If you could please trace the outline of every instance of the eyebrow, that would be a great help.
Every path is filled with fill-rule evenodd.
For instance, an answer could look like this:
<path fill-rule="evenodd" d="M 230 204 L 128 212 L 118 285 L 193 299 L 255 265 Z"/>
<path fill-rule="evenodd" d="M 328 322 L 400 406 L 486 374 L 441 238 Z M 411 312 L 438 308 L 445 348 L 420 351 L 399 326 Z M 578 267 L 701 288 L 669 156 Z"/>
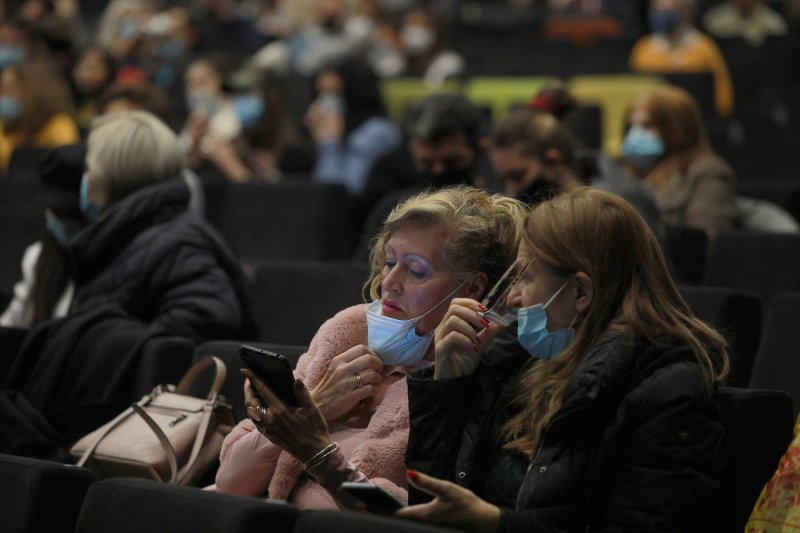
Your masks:
<path fill-rule="evenodd" d="M 416 260 L 431 266 L 433 269 L 433 262 L 425 257 L 417 253 L 413 252 L 409 252 L 400 255 L 405 261 L 412 260 Z M 391 254 L 397 256 L 396 251 L 388 244 L 384 246 L 384 254 L 386 257 L 391 251 Z"/>
<path fill-rule="evenodd" d="M 433 268 L 433 262 L 421 255 L 411 252 L 412 253 L 407 253 L 402 256 L 406 261 L 411 260 L 415 260 Z"/>

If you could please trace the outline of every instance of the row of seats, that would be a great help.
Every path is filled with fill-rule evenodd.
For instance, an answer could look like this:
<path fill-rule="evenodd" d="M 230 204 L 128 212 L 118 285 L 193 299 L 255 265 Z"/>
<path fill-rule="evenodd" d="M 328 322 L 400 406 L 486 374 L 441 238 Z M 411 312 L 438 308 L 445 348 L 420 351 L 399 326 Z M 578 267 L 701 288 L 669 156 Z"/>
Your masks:
<path fill-rule="evenodd" d="M 363 234 L 365 230 L 357 226 L 352 216 L 354 201 L 340 185 L 303 181 L 272 184 L 260 183 L 220 183 L 209 188 L 207 196 L 207 217 L 221 232 L 236 255 L 252 266 L 264 261 L 280 259 L 318 261 L 339 261 L 365 257 L 370 235 Z M 800 236 L 788 234 L 764 234 L 740 231 L 721 234 L 708 251 L 703 238 L 696 242 L 678 241 L 676 250 L 668 250 L 670 256 L 682 258 L 682 267 L 691 272 L 690 278 L 681 282 L 753 290 L 764 298 L 766 303 L 775 293 L 800 290 Z M 26 246 L 36 240 L 43 229 L 43 219 L 38 209 L 0 205 L 0 216 L 4 229 L 0 239 L 0 287 L 8 292 L 20 275 L 19 261 Z M 11 180 L 0 181 L 1 199 Z"/>
<path fill-rule="evenodd" d="M 345 261 L 355 257 L 366 257 L 365 250 L 371 235 L 365 235 L 352 218 L 353 200 L 341 185 L 305 181 L 273 184 L 257 183 L 221 183 L 209 188 L 207 196 L 207 219 L 219 229 L 237 256 L 253 270 L 260 263 L 273 260 Z M 682 269 L 692 273 L 681 282 L 751 290 L 762 296 L 766 305 L 775 293 L 800 290 L 800 236 L 789 234 L 769 234 L 735 231 L 721 234 L 708 250 L 704 239 L 685 240 L 683 232 L 674 249 L 668 251 L 670 257 L 681 259 Z M 0 204 L 0 216 L 4 229 L 0 238 L 0 287 L 8 292 L 20 276 L 19 264 L 25 247 L 36 240 L 43 230 L 44 220 L 38 207 Z M 6 198 L 7 187 L 18 188 L 16 180 L 1 180 L 0 185 L 0 198 Z"/>
<path fill-rule="evenodd" d="M 764 313 L 761 298 L 752 292 L 718 287 L 687 287 L 680 288 L 682 295 L 694 313 L 702 320 L 711 324 L 726 338 L 731 359 L 731 372 L 726 383 L 735 387 L 781 390 L 789 393 L 793 399 L 795 411 L 800 412 L 800 358 L 796 357 L 796 348 L 800 343 L 800 292 L 781 294 L 775 297 Z M 293 361 L 304 352 L 317 328 L 336 311 L 343 308 L 331 305 L 331 311 L 327 312 L 307 301 L 305 305 L 298 305 L 299 312 L 293 315 L 281 314 L 281 309 L 274 309 L 272 316 L 274 331 L 284 330 L 284 336 L 261 335 L 264 343 L 256 345 L 285 354 Z M 232 340 L 221 340 L 200 344 L 195 351 L 195 360 L 207 355 L 218 355 L 233 369 L 239 366 L 238 349 L 241 342 Z M 244 417 L 241 383 L 234 377 L 223 391 L 237 410 L 239 418 Z M 290 332 L 299 333 L 296 337 L 286 336 Z"/>
<path fill-rule="evenodd" d="M 113 478 L 97 482 L 90 470 L 46 461 L 0 454 L 0 512 L 5 530 L 17 533 L 64 532 L 89 533 L 114 531 L 120 533 L 147 531 L 177 533 L 188 532 L 246 532 L 255 531 L 321 533 L 376 531 L 391 533 L 448 531 L 441 528 L 390 518 L 344 511 L 301 511 L 286 504 L 165 484 L 145 479 Z M 790 442 L 793 414 L 789 397 L 782 392 L 721 388 L 718 394 L 726 427 L 727 465 L 718 494 L 706 517 L 711 531 L 741 531 L 762 487 L 773 473 L 783 452 Z"/>
<path fill-rule="evenodd" d="M 450 530 L 394 519 L 351 512 L 319 511 L 301 511 L 292 506 L 278 502 L 266 502 L 260 499 L 205 491 L 198 488 L 169 485 L 145 479 L 115 478 L 97 481 L 90 470 L 52 462 L 0 454 L 0 514 L 3 518 L 3 530 L 12 533 L 139 533 L 143 531 L 170 533 L 250 533 L 254 531 L 269 531 L 273 533 L 345 533 L 376 531 L 391 533 L 422 532 L 439 533 Z"/>
<path fill-rule="evenodd" d="M 403 112 L 410 103 L 433 93 L 448 92 L 462 92 L 473 102 L 486 108 L 492 121 L 502 120 L 513 107 L 529 102 L 543 86 L 559 79 L 553 76 L 492 76 L 471 78 L 462 84 L 456 81 L 450 81 L 436 87 L 427 86 L 421 78 L 400 78 L 384 80 L 381 86 L 389 117 L 398 121 L 402 120 Z M 610 74 L 574 75 L 567 80 L 567 86 L 571 94 L 582 103 L 598 106 L 600 123 L 600 144 L 587 144 L 591 148 L 602 148 L 611 154 L 618 154 L 623 134 L 624 112 L 634 98 L 644 90 L 670 82 L 691 87 L 692 80 L 698 77 L 705 80 L 706 74 L 670 75 L 649 75 L 625 73 Z M 592 140 L 580 136 L 584 144 Z"/>

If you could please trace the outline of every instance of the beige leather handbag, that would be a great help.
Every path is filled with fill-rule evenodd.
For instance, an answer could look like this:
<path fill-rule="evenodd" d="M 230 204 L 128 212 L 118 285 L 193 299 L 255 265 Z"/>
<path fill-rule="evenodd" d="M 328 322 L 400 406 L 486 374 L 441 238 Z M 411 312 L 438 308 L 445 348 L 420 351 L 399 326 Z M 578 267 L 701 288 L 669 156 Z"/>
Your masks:
<path fill-rule="evenodd" d="M 224 435 L 224 429 L 234 425 L 233 410 L 218 393 L 226 377 L 225 363 L 218 358 L 209 355 L 191 366 L 178 385 L 159 385 L 137 402 L 109 422 L 80 439 L 71 449 L 71 454 L 77 461 L 77 465 L 89 467 L 101 478 L 117 476 L 128 477 L 143 477 L 171 483 L 193 485 L 218 459 Z M 202 372 L 211 366 L 215 367 L 215 378 L 205 399 L 186 394 L 191 385 Z"/>

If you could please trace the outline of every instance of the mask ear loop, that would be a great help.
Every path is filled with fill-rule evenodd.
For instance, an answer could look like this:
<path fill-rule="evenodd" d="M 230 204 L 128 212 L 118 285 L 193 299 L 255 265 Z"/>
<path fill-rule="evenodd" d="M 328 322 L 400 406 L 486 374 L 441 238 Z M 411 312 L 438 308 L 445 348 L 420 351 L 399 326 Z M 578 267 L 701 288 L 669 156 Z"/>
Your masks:
<path fill-rule="evenodd" d="M 461 282 L 456 288 L 443 298 L 435 305 L 430 309 L 421 315 L 415 318 L 417 321 L 429 314 L 443 303 L 452 297 L 458 290 L 464 286 L 469 279 L 469 277 Z"/>
<path fill-rule="evenodd" d="M 512 263 L 504 273 L 498 280 L 489 292 L 484 298 L 481 303 L 486 306 L 491 301 L 495 294 L 503 284 L 505 280 L 514 270 L 516 263 Z M 511 281 L 504 286 L 503 293 L 499 296 L 504 297 L 515 286 L 519 279 L 531 263 L 535 260 L 536 256 L 531 256 L 521 269 L 515 273 Z"/>
<path fill-rule="evenodd" d="M 452 291 L 431 308 L 423 314 L 409 320 L 409 322 L 413 322 L 413 326 L 406 329 L 404 328 L 400 330 L 388 340 L 391 342 L 408 335 L 409 331 L 413 331 L 416 336 L 425 336 L 416 334 L 416 325 L 420 320 L 429 314 L 439 306 L 450 298 L 470 279 L 468 278 L 463 281 Z M 424 335 L 435 334 L 436 328 L 430 332 Z"/>
<path fill-rule="evenodd" d="M 547 308 L 550 304 L 563 290 L 569 282 L 567 279 L 564 283 L 548 301 L 548 302 L 544 304 L 543 308 Z M 576 313 L 570 323 L 568 329 L 573 328 L 578 319 L 579 313 Z"/>
<path fill-rule="evenodd" d="M 557 298 L 567 285 L 570 282 L 567 279 L 564 283 L 543 306 L 545 309 Z"/>

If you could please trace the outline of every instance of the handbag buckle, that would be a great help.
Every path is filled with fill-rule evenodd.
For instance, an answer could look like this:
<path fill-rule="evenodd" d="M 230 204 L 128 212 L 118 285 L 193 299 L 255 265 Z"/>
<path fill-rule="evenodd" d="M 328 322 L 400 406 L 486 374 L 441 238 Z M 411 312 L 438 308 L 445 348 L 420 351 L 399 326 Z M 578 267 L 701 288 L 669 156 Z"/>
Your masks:
<path fill-rule="evenodd" d="M 182 413 L 177 417 L 169 423 L 169 427 L 173 427 L 183 420 L 187 418 L 188 414 Z"/>

